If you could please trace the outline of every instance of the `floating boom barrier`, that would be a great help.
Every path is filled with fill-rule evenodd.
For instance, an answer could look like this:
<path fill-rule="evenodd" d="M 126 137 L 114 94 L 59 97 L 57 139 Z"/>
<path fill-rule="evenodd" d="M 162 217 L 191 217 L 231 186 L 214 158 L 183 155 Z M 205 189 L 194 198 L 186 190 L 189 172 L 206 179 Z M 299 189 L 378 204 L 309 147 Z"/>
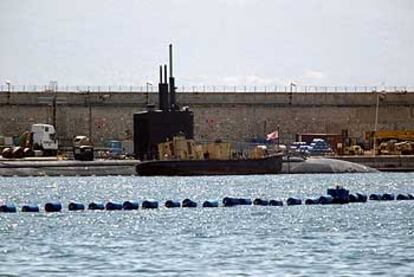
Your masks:
<path fill-rule="evenodd" d="M 339 187 L 327 189 L 327 195 L 323 195 L 319 197 L 305 199 L 305 201 L 296 197 L 289 197 L 286 201 L 286 206 L 293 206 L 300 205 L 304 202 L 305 205 L 326 205 L 356 203 L 364 203 L 368 201 L 392 201 L 396 200 L 399 201 L 414 200 L 414 195 L 410 194 L 399 194 L 395 197 L 394 193 L 373 193 L 368 196 L 361 193 L 350 194 L 348 190 L 338 186 Z M 222 203 L 222 207 L 248 206 L 283 206 L 284 202 L 281 200 L 257 198 L 253 200 L 249 198 L 245 198 L 224 197 Z M 129 200 L 122 203 L 111 201 L 106 203 L 98 202 L 92 202 L 87 206 L 89 211 L 102 211 L 137 210 L 140 208 L 139 201 L 135 200 Z M 175 200 L 167 200 L 164 204 L 165 208 L 194 208 L 198 207 L 198 203 L 186 197 L 182 202 Z M 44 204 L 44 211 L 49 213 L 56 212 L 61 212 L 63 205 L 58 201 L 51 201 Z M 144 200 L 141 205 L 141 209 L 159 209 L 159 201 L 150 199 L 151 200 Z M 20 212 L 29 212 L 33 213 L 40 212 L 40 207 L 35 204 L 26 204 L 21 206 Z M 72 200 L 68 205 L 68 211 L 85 211 L 85 205 Z M 16 213 L 18 208 L 13 204 L 2 204 L 0 207 L 0 213 Z M 212 199 L 214 200 L 207 200 L 202 203 L 201 207 L 208 208 L 220 207 L 220 200 Z"/>

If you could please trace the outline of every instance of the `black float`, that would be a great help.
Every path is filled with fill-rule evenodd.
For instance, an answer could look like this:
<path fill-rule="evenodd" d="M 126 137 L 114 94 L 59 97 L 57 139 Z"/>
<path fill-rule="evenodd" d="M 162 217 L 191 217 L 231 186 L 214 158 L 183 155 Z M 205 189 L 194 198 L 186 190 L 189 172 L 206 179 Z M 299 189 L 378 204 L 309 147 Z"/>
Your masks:
<path fill-rule="evenodd" d="M 62 210 L 62 206 L 60 202 L 49 202 L 45 204 L 45 208 L 44 206 L 46 212 L 60 212 Z"/>
<path fill-rule="evenodd" d="M 91 210 L 104 210 L 105 208 L 104 204 L 102 203 L 92 202 L 88 205 L 88 209 Z"/>
<path fill-rule="evenodd" d="M 107 202 L 105 206 L 106 210 L 111 211 L 118 210 L 122 210 L 123 206 L 121 203 L 118 203 L 110 201 L 108 202 Z"/>
<path fill-rule="evenodd" d="M 173 200 L 167 200 L 165 203 L 165 207 L 170 208 L 176 208 L 181 207 L 181 203 L 179 201 Z"/>
<path fill-rule="evenodd" d="M 85 208 L 84 204 L 76 202 L 70 202 L 68 206 L 68 210 L 71 211 L 77 211 L 84 210 Z"/>
<path fill-rule="evenodd" d="M 135 210 L 139 209 L 139 205 L 138 201 L 125 201 L 123 204 L 123 209 L 126 210 Z"/>

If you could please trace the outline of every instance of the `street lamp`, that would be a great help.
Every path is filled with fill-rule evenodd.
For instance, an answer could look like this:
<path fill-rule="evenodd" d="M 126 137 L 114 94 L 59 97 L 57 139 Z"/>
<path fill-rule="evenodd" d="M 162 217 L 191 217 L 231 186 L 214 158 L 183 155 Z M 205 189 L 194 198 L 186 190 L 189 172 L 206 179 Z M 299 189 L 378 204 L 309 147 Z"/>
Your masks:
<path fill-rule="evenodd" d="M 293 104 L 292 103 L 293 92 L 293 88 L 294 86 L 296 90 L 296 84 L 292 82 L 290 84 L 289 102 L 289 105 Z"/>
<path fill-rule="evenodd" d="M 5 84 L 6 82 L 8 92 L 10 92 L 11 86 L 11 81 L 9 80 L 5 80 Z"/>
<path fill-rule="evenodd" d="M 152 89 L 152 83 L 148 82 L 146 82 L 146 105 L 150 104 L 149 103 L 149 86 L 151 86 L 151 91 Z"/>
<path fill-rule="evenodd" d="M 10 95 L 11 91 L 11 81 L 9 80 L 5 80 L 5 82 L 7 86 L 7 104 L 9 104 Z"/>
<path fill-rule="evenodd" d="M 293 88 L 294 86 L 296 90 L 296 84 L 292 82 L 290 84 L 290 93 L 294 92 L 293 91 Z"/>

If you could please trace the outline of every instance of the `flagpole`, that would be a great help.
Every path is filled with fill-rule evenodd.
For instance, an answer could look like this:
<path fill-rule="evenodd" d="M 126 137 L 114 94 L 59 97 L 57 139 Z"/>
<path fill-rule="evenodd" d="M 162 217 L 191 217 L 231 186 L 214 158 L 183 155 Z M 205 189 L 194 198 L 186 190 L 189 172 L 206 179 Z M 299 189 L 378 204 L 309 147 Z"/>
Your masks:
<path fill-rule="evenodd" d="M 279 125 L 279 124 L 277 126 L 278 137 L 277 140 L 277 147 L 279 151 L 280 138 Z"/>

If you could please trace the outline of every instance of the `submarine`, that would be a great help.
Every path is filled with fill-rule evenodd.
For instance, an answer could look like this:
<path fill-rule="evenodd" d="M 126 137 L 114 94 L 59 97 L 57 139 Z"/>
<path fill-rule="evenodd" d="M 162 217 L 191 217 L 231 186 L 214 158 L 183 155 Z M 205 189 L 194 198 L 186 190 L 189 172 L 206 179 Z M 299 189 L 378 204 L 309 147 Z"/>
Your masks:
<path fill-rule="evenodd" d="M 277 174 L 281 172 L 283 153 L 272 153 L 260 147 L 254 147 L 241 156 L 230 143 L 217 140 L 213 142 L 202 143 L 194 141 L 194 113 L 187 107 L 180 109 L 176 101 L 176 94 L 175 79 L 173 75 L 173 45 L 169 44 L 169 75 L 167 81 L 167 65 L 160 65 L 158 91 L 158 111 L 152 105 L 148 105 L 146 110 L 134 114 L 134 152 L 136 159 L 141 160 L 136 166 L 136 174 L 143 176 L 186 176 L 209 175 L 240 175 L 263 174 Z"/>

